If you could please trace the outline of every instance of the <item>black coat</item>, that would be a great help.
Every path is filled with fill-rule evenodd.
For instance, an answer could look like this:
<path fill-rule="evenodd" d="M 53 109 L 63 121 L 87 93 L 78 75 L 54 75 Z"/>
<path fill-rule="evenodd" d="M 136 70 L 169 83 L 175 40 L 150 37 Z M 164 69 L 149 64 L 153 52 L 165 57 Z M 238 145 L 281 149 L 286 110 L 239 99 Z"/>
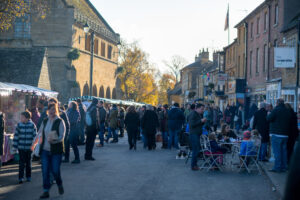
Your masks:
<path fill-rule="evenodd" d="M 265 143 L 269 142 L 269 122 L 267 120 L 267 111 L 263 108 L 254 113 L 253 129 L 256 129 L 259 133 L 261 136 L 261 142 L 264 143 Z"/>
<path fill-rule="evenodd" d="M 171 130 L 181 130 L 182 127 L 185 121 L 185 117 L 184 114 L 180 108 L 172 108 L 168 113 L 168 128 Z"/>
<path fill-rule="evenodd" d="M 270 122 L 270 133 L 276 134 L 289 136 L 290 125 L 292 116 L 291 112 L 286 108 L 284 104 L 283 104 L 275 107 L 275 108 L 267 117 L 268 122 Z"/>
<path fill-rule="evenodd" d="M 130 112 L 126 114 L 124 123 L 126 128 L 128 132 L 133 131 L 138 131 L 140 124 L 139 114 L 135 112 Z"/>
<path fill-rule="evenodd" d="M 195 111 L 192 111 L 189 116 L 188 118 L 189 120 L 189 126 L 190 134 L 202 134 L 202 131 L 204 123 L 202 121 L 203 116 L 199 114 Z"/>
<path fill-rule="evenodd" d="M 147 109 L 142 118 L 141 123 L 142 128 L 146 135 L 156 134 L 156 130 L 159 126 L 158 116 L 157 115 L 154 111 L 148 110 Z"/>

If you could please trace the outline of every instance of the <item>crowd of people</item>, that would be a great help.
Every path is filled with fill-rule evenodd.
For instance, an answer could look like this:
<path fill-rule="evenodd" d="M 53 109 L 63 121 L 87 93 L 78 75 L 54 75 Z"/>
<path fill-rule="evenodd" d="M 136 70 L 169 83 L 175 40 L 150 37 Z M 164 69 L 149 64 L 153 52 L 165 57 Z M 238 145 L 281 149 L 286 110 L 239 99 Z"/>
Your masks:
<path fill-rule="evenodd" d="M 84 159 L 88 161 L 94 161 L 93 151 L 97 134 L 100 142 L 95 147 L 102 148 L 107 143 L 119 143 L 119 137 L 123 137 L 126 129 L 128 137 L 129 150 L 137 150 L 137 140 L 143 141 L 143 147 L 149 151 L 157 149 L 157 141 L 161 141 L 161 149 L 179 149 L 183 135 L 187 134 L 192 153 L 191 170 L 200 170 L 197 164 L 200 148 L 200 137 L 203 133 L 208 136 L 212 152 L 224 154 L 231 151 L 230 146 L 224 145 L 220 146 L 218 142 L 242 139 L 240 156 L 245 156 L 252 153 L 245 150 L 245 146 L 259 146 L 259 160 L 268 161 L 270 141 L 271 137 L 273 153 L 275 158 L 275 165 L 271 171 L 276 172 L 286 171 L 288 162 L 291 157 L 298 133 L 299 116 L 297 121 L 297 115 L 289 104 L 284 104 L 283 100 L 279 99 L 275 108 L 262 102 L 259 110 L 254 108 L 246 118 L 242 106 L 228 105 L 222 113 L 219 107 L 208 104 L 192 103 L 181 109 L 178 103 L 174 103 L 170 108 L 166 105 L 160 105 L 156 107 L 148 105 L 137 108 L 130 105 L 126 110 L 120 106 L 107 104 L 94 98 L 87 109 L 80 100 L 72 101 L 67 105 L 61 105 L 54 97 L 48 101 L 40 100 L 38 104 L 38 108 L 21 113 L 20 122 L 17 126 L 13 142 L 14 147 L 18 150 L 20 156 L 19 167 L 19 184 L 23 183 L 25 169 L 26 181 L 31 182 L 31 153 L 37 151 L 42 165 L 43 185 L 44 192 L 40 198 L 49 198 L 49 189 L 55 180 L 60 194 L 64 192 L 60 169 L 61 162 L 70 163 L 70 145 L 74 153 L 74 159 L 71 164 L 80 164 L 80 156 L 78 145 L 85 145 Z"/>

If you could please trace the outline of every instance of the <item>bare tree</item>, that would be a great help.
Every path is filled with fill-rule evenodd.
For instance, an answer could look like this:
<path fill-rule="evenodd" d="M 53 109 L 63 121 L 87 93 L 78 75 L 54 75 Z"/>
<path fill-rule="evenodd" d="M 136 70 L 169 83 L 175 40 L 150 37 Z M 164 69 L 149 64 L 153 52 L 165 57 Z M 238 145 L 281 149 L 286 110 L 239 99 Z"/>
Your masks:
<path fill-rule="evenodd" d="M 175 76 L 176 82 L 176 83 L 179 82 L 180 78 L 180 70 L 187 64 L 187 60 L 181 56 L 177 55 L 174 55 L 169 62 L 167 61 L 163 61 L 166 66 L 170 69 L 171 73 Z"/>

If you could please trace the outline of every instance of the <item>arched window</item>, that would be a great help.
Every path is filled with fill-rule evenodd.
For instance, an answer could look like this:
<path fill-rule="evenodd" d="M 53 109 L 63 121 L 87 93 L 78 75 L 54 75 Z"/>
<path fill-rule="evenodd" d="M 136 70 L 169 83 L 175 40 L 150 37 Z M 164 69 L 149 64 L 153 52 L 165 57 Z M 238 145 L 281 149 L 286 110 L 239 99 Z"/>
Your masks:
<path fill-rule="evenodd" d="M 95 96 L 96 98 L 97 94 L 97 86 L 95 85 L 94 84 L 93 89 L 92 93 L 93 91 L 93 96 Z"/>
<path fill-rule="evenodd" d="M 85 83 L 83 90 L 83 96 L 88 96 L 89 94 L 89 87 L 87 83 Z"/>
<path fill-rule="evenodd" d="M 117 99 L 116 90 L 116 88 L 114 88 L 112 92 L 112 99 Z"/>
<path fill-rule="evenodd" d="M 101 86 L 99 92 L 99 97 L 104 98 L 105 97 L 104 92 L 104 88 L 105 87 Z"/>
<path fill-rule="evenodd" d="M 106 90 L 106 98 L 110 99 L 111 97 L 111 91 L 109 86 Z"/>

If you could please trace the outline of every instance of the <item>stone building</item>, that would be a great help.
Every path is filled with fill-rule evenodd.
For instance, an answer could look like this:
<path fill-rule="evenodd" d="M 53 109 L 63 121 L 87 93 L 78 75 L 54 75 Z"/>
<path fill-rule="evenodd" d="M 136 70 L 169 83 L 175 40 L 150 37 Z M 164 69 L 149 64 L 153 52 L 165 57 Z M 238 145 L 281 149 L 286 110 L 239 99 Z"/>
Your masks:
<path fill-rule="evenodd" d="M 59 99 L 65 103 L 70 97 L 85 95 L 89 94 L 89 88 L 93 87 L 93 95 L 110 98 L 117 98 L 118 85 L 115 75 L 115 71 L 117 67 L 119 37 L 95 8 L 89 0 L 53 0 L 51 4 L 51 9 L 45 19 L 35 19 L 35 12 L 25 16 L 26 20 L 18 18 L 10 31 L 0 33 L 0 49 L 11 50 L 12 55 L 15 48 L 33 50 L 36 48 L 44 48 L 47 52 L 47 60 L 50 83 L 50 89 L 60 92 Z M 94 45 L 94 55 L 93 85 L 89 85 L 90 75 L 91 43 L 91 33 L 93 30 L 95 34 Z M 69 60 L 68 53 L 75 48 L 79 49 L 80 55 L 79 59 L 75 60 Z M 88 34 L 84 34 L 84 24 L 88 24 L 91 30 Z M 8 81 L 13 80 L 13 77 L 7 77 Z M 28 68 L 23 68 L 24 71 L 31 70 Z M 40 59 L 35 56 L 33 59 Z"/>

